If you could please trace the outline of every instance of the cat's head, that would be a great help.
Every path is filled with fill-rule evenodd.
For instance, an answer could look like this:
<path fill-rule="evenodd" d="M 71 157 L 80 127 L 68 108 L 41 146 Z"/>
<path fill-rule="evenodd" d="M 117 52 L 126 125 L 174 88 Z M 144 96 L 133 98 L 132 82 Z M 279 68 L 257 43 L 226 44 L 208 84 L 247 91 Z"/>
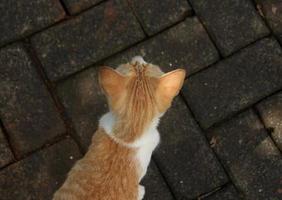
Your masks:
<path fill-rule="evenodd" d="M 117 114 L 128 111 L 129 112 L 137 112 L 135 114 L 142 112 L 150 112 L 153 116 L 155 115 L 164 113 L 170 106 L 173 99 L 179 92 L 183 84 L 185 76 L 185 70 L 181 69 L 177 69 L 167 73 L 163 73 L 159 67 L 145 62 L 141 56 L 133 57 L 132 62 L 120 65 L 116 70 L 109 67 L 101 67 L 99 73 L 99 83 L 107 98 L 111 111 Z"/>

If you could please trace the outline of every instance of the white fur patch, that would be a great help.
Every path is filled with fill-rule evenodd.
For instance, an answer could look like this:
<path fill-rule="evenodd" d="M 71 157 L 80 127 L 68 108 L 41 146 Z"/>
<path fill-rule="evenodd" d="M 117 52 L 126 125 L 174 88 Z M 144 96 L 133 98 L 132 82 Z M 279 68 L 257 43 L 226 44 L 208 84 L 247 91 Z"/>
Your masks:
<path fill-rule="evenodd" d="M 158 133 L 157 127 L 159 122 L 159 118 L 155 118 L 152 123 L 149 127 L 145 132 L 141 138 L 134 142 L 134 143 L 138 144 L 139 148 L 136 157 L 137 155 L 137 160 L 139 161 L 142 168 L 142 173 L 139 180 L 141 181 L 142 177 L 143 178 L 147 171 L 147 169 L 151 159 L 152 153 L 158 144 L 159 144 L 160 140 L 159 131 Z"/>
<path fill-rule="evenodd" d="M 112 131 L 115 121 L 115 116 L 111 113 L 113 112 L 109 112 L 105 114 L 100 118 L 99 122 L 99 126 L 104 129 L 106 133 L 110 135 L 111 133 L 112 135 Z"/>
<path fill-rule="evenodd" d="M 99 126 L 104 129 L 107 134 L 116 142 L 124 146 L 131 148 L 138 148 L 138 150 L 136 156 L 137 160 L 139 161 L 142 168 L 142 173 L 140 177 L 140 181 L 146 173 L 149 162 L 150 162 L 152 153 L 158 144 L 160 140 L 159 131 L 158 133 L 157 127 L 159 122 L 159 118 L 160 116 L 155 118 L 145 132 L 143 133 L 141 138 L 137 140 L 132 143 L 127 143 L 114 136 L 112 130 L 115 123 L 115 116 L 110 112 L 109 112 L 102 116 L 102 117 L 99 122 Z"/>
<path fill-rule="evenodd" d="M 146 60 L 145 62 L 142 56 L 136 56 L 132 58 L 131 63 L 136 63 L 137 62 L 141 64 L 147 64 Z"/>

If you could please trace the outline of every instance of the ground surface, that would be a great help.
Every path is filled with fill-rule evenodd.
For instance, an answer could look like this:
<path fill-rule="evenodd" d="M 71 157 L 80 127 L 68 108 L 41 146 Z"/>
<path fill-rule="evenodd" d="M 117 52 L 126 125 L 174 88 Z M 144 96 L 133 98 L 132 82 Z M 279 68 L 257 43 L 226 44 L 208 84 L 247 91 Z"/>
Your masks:
<path fill-rule="evenodd" d="M 64 180 L 69 169 L 86 151 L 92 135 L 97 127 L 97 121 L 101 115 L 107 111 L 105 100 L 100 91 L 97 82 L 97 67 L 106 64 L 114 67 L 121 63 L 129 61 L 132 56 L 141 55 L 148 61 L 160 65 L 166 72 L 180 66 L 187 70 L 187 77 L 182 91 L 160 124 L 162 143 L 155 152 L 148 173 L 143 182 L 146 187 L 146 200 L 173 200 L 196 199 L 219 200 L 282 200 L 282 194 L 282 4 L 282 0 L 215 0 L 211 1 L 203 0 L 107 0 L 42 0 L 38 1 L 22 0 L 8 0 L 0 3 L 0 146 L 0 200 L 48 200 Z"/>

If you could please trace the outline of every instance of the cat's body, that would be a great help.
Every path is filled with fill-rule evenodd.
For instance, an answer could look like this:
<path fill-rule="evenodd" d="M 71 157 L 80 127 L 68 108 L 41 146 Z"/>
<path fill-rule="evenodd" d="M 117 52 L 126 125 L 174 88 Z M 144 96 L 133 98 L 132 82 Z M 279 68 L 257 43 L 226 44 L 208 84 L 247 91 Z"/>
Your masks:
<path fill-rule="evenodd" d="M 108 99 L 111 111 L 103 116 L 100 120 L 98 129 L 92 139 L 92 143 L 83 159 L 77 162 L 70 172 L 66 181 L 60 189 L 55 194 L 53 200 L 140 200 L 143 198 L 145 191 L 144 187 L 138 184 L 146 173 L 151 157 L 153 151 L 159 143 L 160 138 L 157 128 L 159 118 L 166 110 L 169 107 L 173 97 L 177 94 L 183 83 L 185 72 L 176 72 L 176 77 L 174 77 L 179 79 L 169 95 L 164 95 L 170 88 L 162 88 L 158 87 L 168 83 L 161 83 L 163 74 L 157 66 L 146 64 L 142 58 L 138 57 L 129 64 L 122 65 L 116 71 L 106 68 L 100 72 L 100 83 Z M 174 83 L 172 78 L 168 77 L 165 81 Z"/>

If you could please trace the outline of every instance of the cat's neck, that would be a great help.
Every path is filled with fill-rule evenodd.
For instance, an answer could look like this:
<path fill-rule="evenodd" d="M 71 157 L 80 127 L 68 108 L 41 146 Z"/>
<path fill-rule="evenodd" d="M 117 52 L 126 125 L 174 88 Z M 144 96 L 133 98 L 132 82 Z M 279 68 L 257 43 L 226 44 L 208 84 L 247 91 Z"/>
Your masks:
<path fill-rule="evenodd" d="M 130 128 L 130 121 L 127 121 L 122 119 L 118 119 L 112 112 L 108 112 L 102 116 L 99 122 L 99 127 L 104 129 L 105 132 L 116 142 L 124 146 L 130 147 L 134 148 L 142 146 L 145 141 L 146 141 L 146 137 L 147 137 L 155 131 L 157 131 L 157 127 L 161 116 L 159 116 L 155 117 L 146 127 L 145 126 L 142 133 L 131 133 L 133 136 L 129 142 L 126 134 L 127 134 L 128 130 L 124 130 L 120 128 L 116 128 L 118 127 L 122 127 L 123 123 L 127 123 L 126 126 Z M 125 133 L 121 133 L 120 131 L 125 131 Z"/>

